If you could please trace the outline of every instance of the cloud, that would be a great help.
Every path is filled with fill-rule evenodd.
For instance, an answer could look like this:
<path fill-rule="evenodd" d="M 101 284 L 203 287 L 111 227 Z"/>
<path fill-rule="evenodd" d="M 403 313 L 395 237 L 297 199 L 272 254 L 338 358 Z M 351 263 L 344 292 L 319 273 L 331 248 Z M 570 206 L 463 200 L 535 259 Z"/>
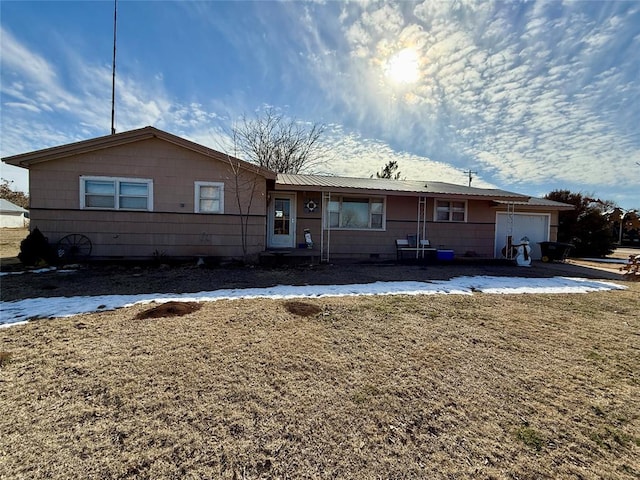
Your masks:
<path fill-rule="evenodd" d="M 638 122 L 638 112 L 629 102 L 640 93 L 638 83 L 638 53 L 630 48 L 636 40 L 638 8 L 631 4 L 619 5 L 612 15 L 603 4 L 571 4 L 567 7 L 557 3 L 510 4 L 487 2 L 438 2 L 426 1 L 414 5 L 411 11 L 404 4 L 391 6 L 374 2 L 341 14 L 344 39 L 354 60 L 345 77 L 352 86 L 343 81 L 341 92 L 347 109 L 360 109 L 366 113 L 353 116 L 364 124 L 376 118 L 379 125 L 375 136 L 404 146 L 408 150 L 463 166 L 462 162 L 476 161 L 501 184 L 540 184 L 551 180 L 588 185 L 613 185 L 631 188 L 639 179 L 626 173 L 640 156 L 640 142 L 636 127 L 629 127 L 629 121 Z M 369 81 L 377 76 L 386 56 L 403 48 L 406 42 L 416 46 L 421 55 L 421 80 L 408 91 L 398 93 L 384 83 Z M 618 120 L 621 115 L 628 119 L 626 127 Z M 415 125 L 423 125 L 424 132 L 417 131 Z M 393 124 L 392 133 L 384 133 Z M 394 123 L 399 117 L 406 121 Z"/>
<path fill-rule="evenodd" d="M 175 90 L 172 76 L 161 71 L 120 71 L 116 90 L 118 131 L 151 124 L 202 143 L 221 139 L 233 120 L 264 102 L 287 109 L 300 119 L 337 125 L 326 141 L 335 151 L 332 173 L 369 176 L 393 158 L 408 176 L 465 183 L 461 170 L 476 169 L 485 185 L 538 193 L 551 186 L 597 189 L 600 196 L 633 197 L 639 181 L 636 162 L 640 162 L 640 114 L 637 101 L 640 96 L 640 5 L 633 2 L 558 2 L 432 1 L 411 2 L 302 2 L 230 4 L 183 2 L 174 4 L 176 16 L 185 11 L 196 42 L 221 42 L 235 65 L 228 85 L 185 92 Z M 57 57 L 45 57 L 38 46 L 28 47 L 17 33 L 2 29 L 2 156 L 109 132 L 111 65 L 96 64 L 70 50 Z M 394 84 L 384 70 L 390 58 L 407 47 L 418 53 L 418 80 L 410 84 Z"/>
<path fill-rule="evenodd" d="M 463 171 L 443 162 L 435 161 L 427 157 L 417 155 L 404 151 L 397 151 L 387 144 L 378 140 L 363 137 L 357 133 L 344 131 L 343 127 L 331 124 L 324 135 L 325 149 L 331 153 L 331 164 L 325 166 L 327 173 L 350 177 L 369 177 L 379 171 L 391 160 L 397 161 L 402 178 L 437 181 L 458 184 L 465 184 L 468 180 Z M 474 186 L 490 188 L 495 186 L 481 177 L 477 177 L 474 181 Z"/>
<path fill-rule="evenodd" d="M 111 66 L 91 64 L 71 51 L 65 53 L 66 62 L 54 67 L 40 55 L 28 48 L 4 29 L 2 33 L 3 44 L 2 67 L 3 72 L 2 101 L 5 112 L 0 123 L 3 139 L 0 153 L 2 157 L 81 140 L 109 133 L 111 117 Z M 194 130 L 216 116 L 204 109 L 202 105 L 196 102 L 181 104 L 167 94 L 164 88 L 162 77 L 138 78 L 120 74 L 116 83 L 116 130 L 121 131 L 152 125 L 174 131 Z M 21 80 L 6 82 L 4 77 L 15 77 Z M 70 76 L 73 80 L 64 84 L 59 80 Z M 6 109 L 11 109 L 11 116 L 6 115 Z"/>
<path fill-rule="evenodd" d="M 13 34 L 0 26 L 0 38 L 2 38 L 2 62 L 9 68 L 21 73 L 23 77 L 42 85 L 53 84 L 57 83 L 57 76 L 52 66 L 41 56 L 30 51 L 23 45 L 16 40 Z"/>
<path fill-rule="evenodd" d="M 13 34 L 4 28 L 0 28 L 0 35 L 2 42 L 2 69 L 11 72 L 15 76 L 20 78 L 21 82 L 10 82 L 5 88 L 4 81 L 0 91 L 4 96 L 13 97 L 36 110 L 46 110 L 50 111 L 56 108 L 67 108 L 71 105 L 77 105 L 77 100 L 61 86 L 58 75 L 54 67 L 42 56 L 30 50 L 16 39 Z M 25 94 L 25 90 L 29 90 L 29 94 Z"/>
<path fill-rule="evenodd" d="M 5 107 L 14 108 L 20 108 L 33 112 L 37 113 L 41 112 L 41 109 L 34 105 L 29 103 L 19 102 L 5 102 L 4 105 Z"/>

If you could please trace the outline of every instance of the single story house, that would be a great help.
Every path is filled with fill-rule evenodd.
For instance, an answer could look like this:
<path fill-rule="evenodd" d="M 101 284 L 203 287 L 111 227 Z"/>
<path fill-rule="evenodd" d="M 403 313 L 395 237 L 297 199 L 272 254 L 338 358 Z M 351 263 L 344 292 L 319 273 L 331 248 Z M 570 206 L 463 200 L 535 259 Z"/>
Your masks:
<path fill-rule="evenodd" d="M 568 205 L 496 189 L 485 189 L 428 181 L 352 178 L 331 176 L 278 174 L 153 127 L 139 129 L 4 158 L 4 162 L 29 169 L 31 227 L 37 227 L 52 243 L 74 234 L 88 238 L 92 245 L 91 256 L 98 258 L 150 258 L 155 255 L 186 257 L 255 258 L 265 252 L 310 248 L 321 260 L 396 259 L 396 239 L 428 239 L 432 247 L 454 251 L 456 255 L 500 258 L 509 236 L 517 244 L 525 235 L 531 241 L 533 259 L 541 257 L 538 242 L 557 239 L 558 211 L 574 208 Z"/>
<path fill-rule="evenodd" d="M 0 228 L 23 228 L 29 225 L 28 211 L 25 209 L 5 199 L 0 199 Z"/>

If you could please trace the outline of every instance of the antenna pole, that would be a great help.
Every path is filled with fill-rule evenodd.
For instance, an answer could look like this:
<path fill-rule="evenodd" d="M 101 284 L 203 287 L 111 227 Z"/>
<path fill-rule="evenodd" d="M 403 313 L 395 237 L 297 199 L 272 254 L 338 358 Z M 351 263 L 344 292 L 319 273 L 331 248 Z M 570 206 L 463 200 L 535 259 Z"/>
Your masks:
<path fill-rule="evenodd" d="M 471 187 L 471 185 L 473 178 L 473 174 L 477 174 L 479 172 L 475 171 L 468 170 L 463 172 L 468 175 L 468 186 Z"/>
<path fill-rule="evenodd" d="M 114 0 L 114 16 L 113 39 L 113 52 L 112 75 L 112 85 L 111 108 L 111 135 L 115 134 L 115 82 L 116 60 L 116 38 L 117 4 L 117 0 Z"/>

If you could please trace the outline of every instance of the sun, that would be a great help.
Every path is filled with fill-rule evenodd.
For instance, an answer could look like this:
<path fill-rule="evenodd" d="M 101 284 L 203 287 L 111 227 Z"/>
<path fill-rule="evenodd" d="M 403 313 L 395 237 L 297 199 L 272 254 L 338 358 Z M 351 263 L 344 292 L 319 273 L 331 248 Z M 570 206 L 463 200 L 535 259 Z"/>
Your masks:
<path fill-rule="evenodd" d="M 385 66 L 385 74 L 393 83 L 400 84 L 407 84 L 416 82 L 419 78 L 419 60 L 418 53 L 412 48 L 405 48 L 389 58 Z"/>

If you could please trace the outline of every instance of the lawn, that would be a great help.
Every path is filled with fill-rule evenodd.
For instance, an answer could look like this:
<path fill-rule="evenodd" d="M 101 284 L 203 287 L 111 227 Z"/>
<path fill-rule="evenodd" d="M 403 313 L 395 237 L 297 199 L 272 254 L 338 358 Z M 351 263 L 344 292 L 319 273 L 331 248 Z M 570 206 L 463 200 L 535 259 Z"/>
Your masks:
<path fill-rule="evenodd" d="M 627 290 L 583 294 L 390 296 L 318 299 L 298 303 L 265 299 L 178 305 L 169 313 L 186 315 L 158 317 L 144 313 L 153 306 L 145 305 L 0 329 L 0 479 L 9 478 L 230 478 L 408 478 L 631 479 L 640 477 L 640 319 L 637 312 L 640 284 L 633 282 Z"/>
<path fill-rule="evenodd" d="M 27 236 L 29 232 L 27 228 L 0 228 L 0 265 L 14 264 L 18 263 L 17 257 L 20 251 L 20 244 Z"/>

